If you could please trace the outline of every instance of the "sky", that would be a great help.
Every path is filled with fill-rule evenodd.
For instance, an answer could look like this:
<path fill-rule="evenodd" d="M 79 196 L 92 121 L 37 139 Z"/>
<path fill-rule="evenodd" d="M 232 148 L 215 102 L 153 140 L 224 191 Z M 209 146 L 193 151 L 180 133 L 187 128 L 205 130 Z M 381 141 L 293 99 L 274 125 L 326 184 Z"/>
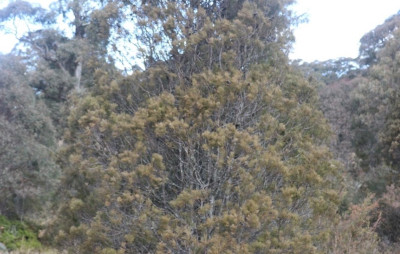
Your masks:
<path fill-rule="evenodd" d="M 383 23 L 386 19 L 400 10 L 400 0 L 297 0 L 297 4 L 291 7 L 297 14 L 304 14 L 308 17 L 308 22 L 299 25 L 294 32 L 296 39 L 293 49 L 290 55 L 290 59 L 301 59 L 307 62 L 311 62 L 317 60 L 321 61 L 343 57 L 350 57 L 354 58 L 358 56 L 359 41 L 362 36 L 373 29 L 378 25 Z M 5 35 L 0 33 L 0 52 L 7 53 L 11 50 L 16 42 L 16 39 L 11 35 Z M 52 0 L 31 0 L 29 1 L 39 3 L 47 7 Z M 0 0 L 0 8 L 5 7 L 10 0 Z"/>
<path fill-rule="evenodd" d="M 321 61 L 343 57 L 349 57 L 354 58 L 358 56 L 359 42 L 362 36 L 384 22 L 387 18 L 397 13 L 400 9 L 400 0 L 297 0 L 297 4 L 291 8 L 299 14 L 307 13 L 308 23 L 301 24 L 296 28 L 294 33 L 296 40 L 290 59 L 302 59 L 303 61 L 310 62 L 317 60 Z"/>
<path fill-rule="evenodd" d="M 4 53 L 5 54 L 9 53 L 17 42 L 18 41 L 15 35 L 11 34 L 5 34 L 1 32 L 0 33 L 0 53 Z M 51 2 L 53 2 L 56 0 L 24 0 L 32 3 L 39 4 L 43 7 L 48 8 Z M 12 2 L 16 0 L 0 0 L 0 8 L 3 8 L 7 6 L 9 2 Z M 21 23 L 21 28 L 18 30 L 26 30 L 24 25 L 22 24 Z"/>

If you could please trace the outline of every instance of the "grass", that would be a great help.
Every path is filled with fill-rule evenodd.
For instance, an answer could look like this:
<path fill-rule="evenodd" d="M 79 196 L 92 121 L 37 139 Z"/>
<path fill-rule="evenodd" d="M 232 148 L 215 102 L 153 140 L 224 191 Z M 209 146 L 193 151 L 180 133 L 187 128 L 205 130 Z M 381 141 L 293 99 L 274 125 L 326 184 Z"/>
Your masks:
<path fill-rule="evenodd" d="M 34 229 L 33 229 L 25 223 L 20 221 L 14 220 L 10 220 L 5 217 L 0 215 L 0 242 L 6 246 L 9 251 L 20 249 L 41 249 L 42 246 L 37 237 L 37 234 Z"/>

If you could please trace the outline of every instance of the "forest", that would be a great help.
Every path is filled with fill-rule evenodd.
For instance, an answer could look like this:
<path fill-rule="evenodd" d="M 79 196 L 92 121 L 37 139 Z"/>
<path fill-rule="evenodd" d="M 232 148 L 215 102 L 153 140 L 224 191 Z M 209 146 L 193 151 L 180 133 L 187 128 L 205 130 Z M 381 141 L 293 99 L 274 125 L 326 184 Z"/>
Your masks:
<path fill-rule="evenodd" d="M 309 63 L 287 57 L 295 40 L 292 29 L 302 20 L 290 8 L 295 0 L 57 0 L 48 9 L 25 0 L 14 0 L 0 10 L 0 30 L 18 36 L 18 43 L 10 54 L 0 54 L 0 253 L 72 253 L 76 254 L 171 253 L 269 253 L 273 254 L 296 253 L 364 254 L 400 253 L 400 61 L 400 10 L 360 39 L 359 55 L 356 59 L 344 58 Z M 24 24 L 27 29 L 19 32 L 16 24 Z"/>

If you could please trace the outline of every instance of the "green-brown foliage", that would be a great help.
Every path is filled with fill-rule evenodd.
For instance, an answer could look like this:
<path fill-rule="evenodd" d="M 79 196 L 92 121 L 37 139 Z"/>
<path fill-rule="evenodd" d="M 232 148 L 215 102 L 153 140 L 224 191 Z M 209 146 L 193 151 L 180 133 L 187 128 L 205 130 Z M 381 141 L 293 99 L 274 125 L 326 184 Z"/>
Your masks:
<path fill-rule="evenodd" d="M 369 196 L 361 203 L 357 205 L 352 205 L 346 213 L 341 218 L 339 223 L 331 229 L 333 232 L 333 236 L 331 239 L 329 249 L 332 254 L 356 253 L 362 254 L 384 253 L 378 247 L 379 240 L 375 231 L 381 220 L 374 218 L 374 224 L 371 225 L 371 220 L 378 205 L 376 201 L 372 201 L 373 197 Z"/>
<path fill-rule="evenodd" d="M 53 155 L 57 143 L 63 148 L 57 156 L 63 175 L 56 202 L 60 209 L 50 228 L 41 232 L 46 233 L 48 242 L 55 242 L 61 250 L 73 253 L 376 253 L 396 248 L 399 233 L 395 223 L 399 216 L 396 187 L 390 187 L 379 201 L 368 195 L 368 190 L 381 195 L 389 182 L 397 185 L 397 166 L 399 162 L 398 82 L 399 76 L 398 14 L 361 39 L 360 59 L 340 59 L 300 66 L 308 79 L 303 78 L 294 64 L 289 65 L 287 57 L 293 38 L 290 27 L 296 20 L 287 8 L 293 0 L 269 0 L 169 1 L 163 0 L 133 1 L 61 0 L 49 11 L 22 1 L 12 2 L 0 12 L 0 22 L 6 26 L 10 20 L 19 19 L 42 25 L 41 29 L 31 30 L 19 39 L 24 44 L 23 57 L 1 56 L 0 64 L 0 212 L 9 216 L 33 219 L 42 208 L 48 207 L 58 177 Z M 124 76 L 116 69 L 114 61 L 123 55 L 126 69 L 131 55 L 121 42 L 138 49 L 139 65 L 146 68 Z M 13 249 L 27 243 L 19 238 L 29 237 L 29 248 L 39 244 L 31 231 L 16 233 L 7 229 L 0 240 Z M 68 37 L 54 22 L 58 13 L 71 25 L 72 36 Z M 329 149 L 326 145 L 331 134 L 317 103 L 330 121 L 335 137 Z M 322 90 L 319 103 L 316 88 L 323 82 L 331 84 Z M 0 224 L 14 225 L 0 216 Z M 51 218 L 51 212 L 46 212 L 40 221 Z M 333 160 L 334 155 L 343 165 Z"/>
<path fill-rule="evenodd" d="M 6 215 L 24 217 L 29 209 L 29 215 L 33 215 L 35 211 L 40 210 L 54 188 L 56 182 L 56 177 L 59 172 L 57 167 L 52 157 L 51 149 L 55 147 L 55 142 L 54 137 L 55 131 L 47 114 L 48 112 L 42 102 L 37 99 L 32 90 L 28 85 L 24 76 L 26 72 L 25 67 L 17 57 L 7 56 L 0 56 L 0 74 L 1 78 L 0 85 L 0 212 Z"/>
<path fill-rule="evenodd" d="M 19 43 L 21 50 L 15 53 L 24 57 L 29 70 L 29 85 L 34 88 L 36 93 L 40 95 L 50 111 L 53 123 L 57 128 L 57 134 L 61 134 L 65 125 L 65 116 L 68 112 L 67 102 L 72 90 L 77 93 L 83 93 L 85 89 L 93 85 L 93 74 L 96 69 L 111 69 L 115 66 L 110 67 L 109 63 L 113 63 L 112 57 L 106 58 L 110 41 L 118 35 L 119 20 L 124 16 L 120 14 L 121 1 L 111 1 L 73 0 L 61 1 L 51 4 L 51 10 L 47 10 L 25 1 L 10 1 L 9 5 L 0 10 L 0 22 L 6 31 L 10 31 L 19 37 Z M 23 34 L 18 31 L 13 31 L 16 25 L 22 22 L 35 25 L 19 31 L 29 30 Z M 60 20 L 63 16 L 65 22 L 57 23 L 56 19 Z M 70 29 L 65 28 L 65 24 L 71 24 Z"/>
<path fill-rule="evenodd" d="M 65 194 L 58 218 L 59 231 L 56 242 L 72 253 L 216 253 L 262 253 L 267 250 L 271 253 L 327 253 L 331 234 L 330 227 L 338 218 L 336 214 L 340 199 L 336 190 L 338 169 L 324 144 L 329 132 L 321 113 L 316 108 L 315 88 L 289 67 L 284 50 L 290 42 L 289 17 L 286 8 L 290 1 L 238 1 L 238 9 L 225 14 L 225 9 L 217 10 L 227 2 L 219 0 L 216 7 L 205 1 L 194 2 L 178 1 L 152 1 L 139 3 L 132 9 L 138 18 L 143 53 L 146 58 L 146 70 L 125 78 L 99 71 L 95 74 L 96 86 L 91 94 L 82 100 L 69 116 L 69 129 L 65 138 L 68 144 L 61 156 L 65 175 L 62 186 Z"/>
<path fill-rule="evenodd" d="M 342 77 L 324 76 L 325 73 L 340 74 L 335 66 L 329 67 L 326 71 L 326 65 L 320 66 L 311 64 L 307 66 L 320 71 L 322 75 L 314 75 L 319 79 L 328 83 L 321 89 L 321 107 L 329 121 L 336 136 L 331 143 L 331 147 L 338 159 L 342 161 L 347 173 L 347 198 L 352 202 L 358 203 L 371 192 L 377 194 L 375 200 L 379 201 L 379 206 L 371 210 L 371 221 L 374 225 L 373 229 L 379 233 L 382 248 L 380 252 L 397 253 L 398 245 L 398 231 L 395 221 L 398 221 L 398 207 L 395 193 L 398 193 L 399 177 L 398 165 L 400 156 L 399 155 L 400 128 L 399 119 L 399 93 L 400 75 L 399 71 L 400 55 L 400 47 L 399 14 L 396 14 L 361 39 L 360 57 L 356 59 L 362 68 L 348 73 Z"/>

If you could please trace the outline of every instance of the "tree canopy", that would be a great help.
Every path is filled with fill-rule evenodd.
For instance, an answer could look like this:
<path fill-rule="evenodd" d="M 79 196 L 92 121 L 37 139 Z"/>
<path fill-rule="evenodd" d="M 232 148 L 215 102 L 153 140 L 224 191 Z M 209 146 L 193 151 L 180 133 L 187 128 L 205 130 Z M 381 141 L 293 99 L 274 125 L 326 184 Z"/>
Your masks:
<path fill-rule="evenodd" d="M 66 140 L 69 144 L 64 151 L 63 167 L 66 173 L 63 184 L 68 190 L 59 218 L 63 225 L 57 239 L 62 246 L 72 252 L 90 252 L 95 246 L 95 251 L 105 253 L 130 252 L 145 253 L 149 252 L 172 253 L 205 252 L 209 253 L 234 252 L 258 253 L 268 249 L 276 253 L 311 253 L 326 250 L 328 245 L 327 231 L 319 230 L 335 221 L 339 197 L 335 189 L 337 168 L 324 144 L 329 132 L 321 114 L 317 109 L 315 88 L 289 67 L 285 50 L 291 41 L 287 1 L 238 1 L 236 10 L 225 9 L 225 1 L 211 5 L 208 1 L 186 2 L 149 1 L 135 4 L 134 9 L 147 70 L 126 77 L 114 76 L 104 72 L 97 73 L 96 88 L 71 112 Z"/>

